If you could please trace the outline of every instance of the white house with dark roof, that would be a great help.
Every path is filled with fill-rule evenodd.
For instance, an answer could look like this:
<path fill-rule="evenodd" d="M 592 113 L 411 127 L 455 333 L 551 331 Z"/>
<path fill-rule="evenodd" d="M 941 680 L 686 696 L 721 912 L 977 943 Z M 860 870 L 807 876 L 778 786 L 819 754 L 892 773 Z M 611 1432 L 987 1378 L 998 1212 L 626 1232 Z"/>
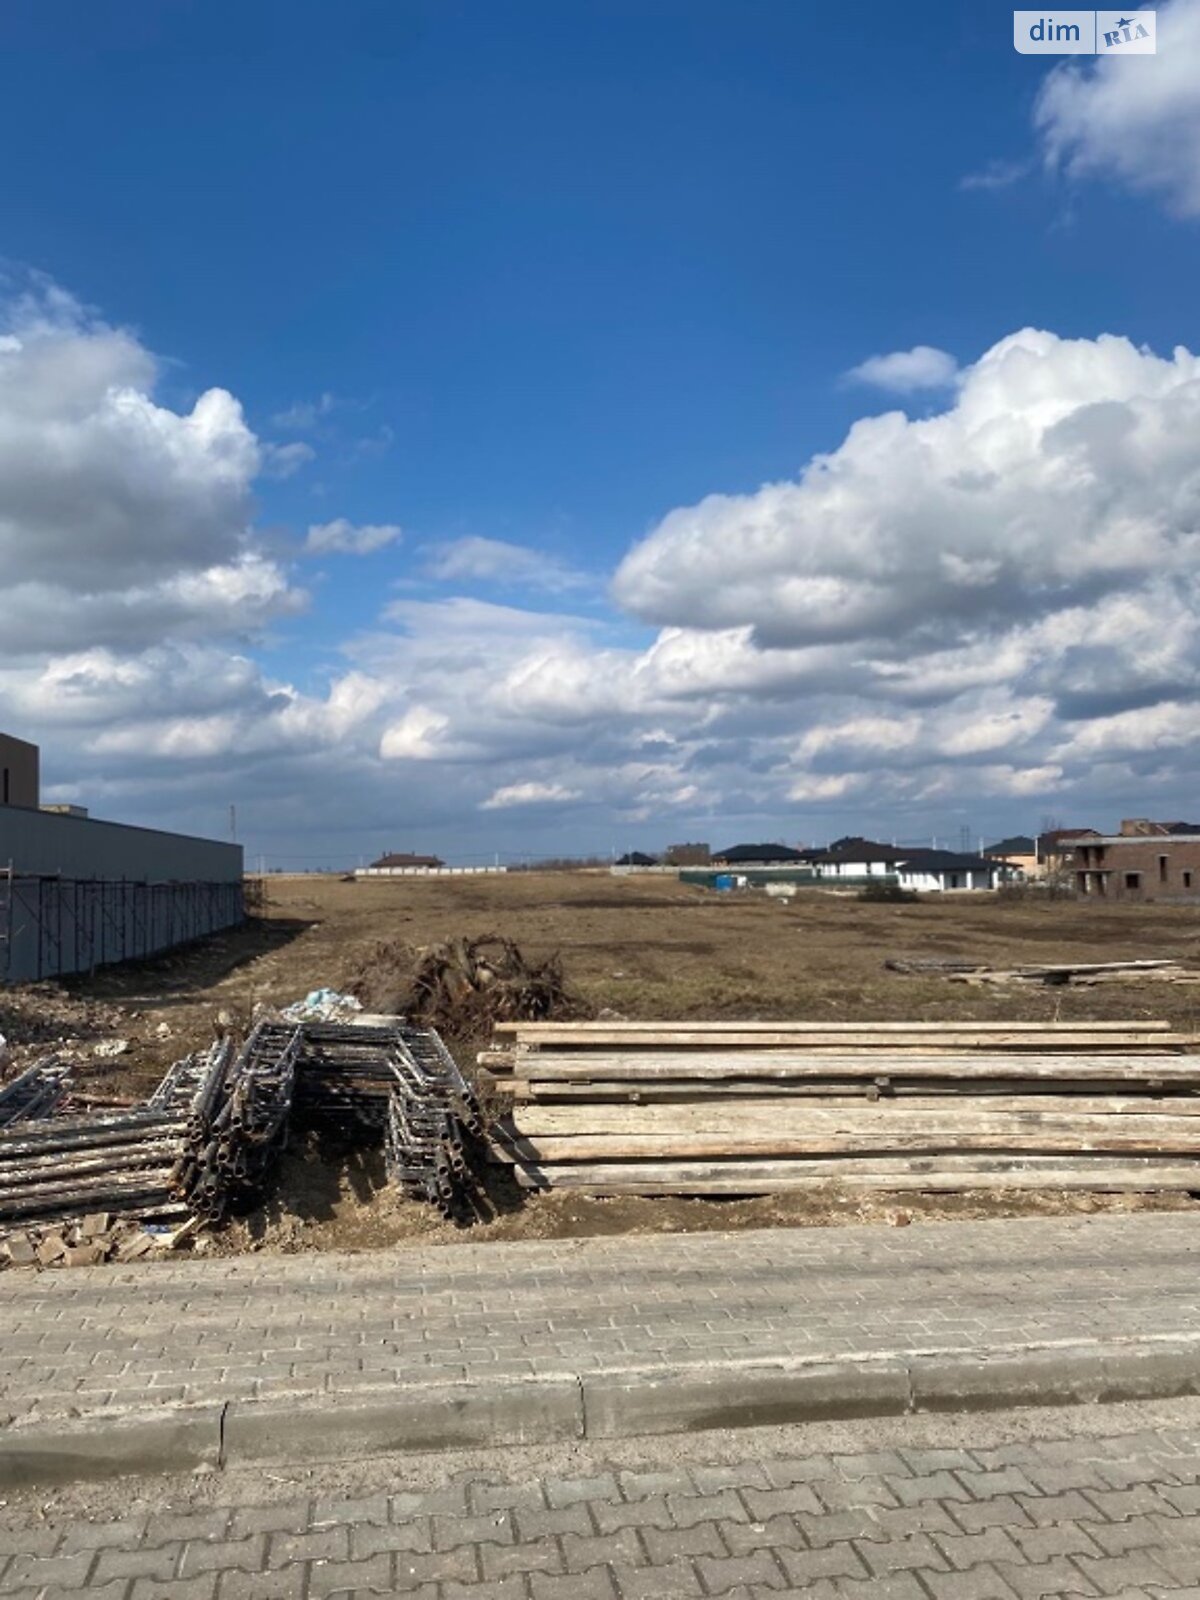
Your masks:
<path fill-rule="evenodd" d="M 863 840 L 812 853 L 810 860 L 820 877 L 833 879 L 842 878 L 856 880 L 873 877 L 895 877 L 905 853 L 896 848 Z"/>
<path fill-rule="evenodd" d="M 965 891 L 988 891 L 1013 875 L 1006 863 L 979 855 L 918 847 L 905 848 L 855 840 L 847 841 L 836 848 L 812 854 L 812 865 L 821 879 L 858 883 L 875 878 L 894 881 L 904 888 L 924 892 Z"/>

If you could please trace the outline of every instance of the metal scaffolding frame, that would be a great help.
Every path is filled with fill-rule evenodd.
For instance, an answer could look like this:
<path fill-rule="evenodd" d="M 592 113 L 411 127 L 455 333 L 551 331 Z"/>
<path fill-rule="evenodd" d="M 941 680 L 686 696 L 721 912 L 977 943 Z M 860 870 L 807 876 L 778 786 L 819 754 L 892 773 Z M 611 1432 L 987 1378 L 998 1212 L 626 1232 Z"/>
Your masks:
<path fill-rule="evenodd" d="M 110 963 L 143 958 L 242 922 L 245 914 L 242 882 L 153 882 L 124 879 L 86 879 L 22 873 L 10 865 L 0 870 L 0 984 L 43 979 L 89 971 Z"/>

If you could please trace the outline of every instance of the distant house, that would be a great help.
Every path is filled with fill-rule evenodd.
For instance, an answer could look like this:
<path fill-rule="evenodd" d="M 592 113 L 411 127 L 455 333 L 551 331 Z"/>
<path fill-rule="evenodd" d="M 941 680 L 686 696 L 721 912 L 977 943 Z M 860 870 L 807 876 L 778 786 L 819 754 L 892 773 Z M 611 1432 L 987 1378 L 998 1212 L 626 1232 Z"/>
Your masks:
<path fill-rule="evenodd" d="M 1013 875 L 1009 863 L 981 855 L 926 848 L 907 850 L 898 869 L 899 881 L 903 887 L 920 891 L 991 890 Z"/>
<path fill-rule="evenodd" d="M 846 838 L 837 841 L 827 849 L 814 852 L 810 858 L 821 878 L 843 878 L 854 879 L 895 876 L 906 853 L 896 847 L 860 838 Z"/>
<path fill-rule="evenodd" d="M 710 846 L 704 842 L 692 842 L 669 845 L 663 855 L 663 861 L 668 865 L 682 867 L 703 866 L 708 865 L 712 858 Z"/>
<path fill-rule="evenodd" d="M 763 843 L 759 844 L 739 844 L 717 853 L 711 858 L 714 865 L 727 866 L 754 866 L 798 864 L 808 861 L 811 857 L 811 853 L 802 852 L 780 844 Z"/>
<path fill-rule="evenodd" d="M 1033 837 L 1020 835 L 1005 838 L 985 848 L 981 853 L 988 857 L 1007 860 L 1017 856 L 1036 856 L 1036 841 Z"/>
<path fill-rule="evenodd" d="M 1041 870 L 1038 859 L 1037 841 L 1032 836 L 1010 836 L 987 847 L 981 852 L 985 857 L 1005 863 L 1028 877 L 1038 876 Z"/>
<path fill-rule="evenodd" d="M 394 870 L 423 868 L 428 869 L 440 868 L 444 866 L 444 862 L 436 856 L 394 852 L 385 854 L 370 864 L 373 869 L 390 869 Z"/>
<path fill-rule="evenodd" d="M 630 851 L 618 858 L 614 865 L 621 867 L 652 867 L 658 865 L 657 858 L 638 851 Z"/>
<path fill-rule="evenodd" d="M 860 882 L 874 878 L 894 881 L 902 887 L 923 892 L 990 890 L 1009 875 L 1008 864 L 985 856 L 920 847 L 897 847 L 866 840 L 841 840 L 833 847 L 812 855 L 812 862 L 820 878 L 836 881 Z"/>

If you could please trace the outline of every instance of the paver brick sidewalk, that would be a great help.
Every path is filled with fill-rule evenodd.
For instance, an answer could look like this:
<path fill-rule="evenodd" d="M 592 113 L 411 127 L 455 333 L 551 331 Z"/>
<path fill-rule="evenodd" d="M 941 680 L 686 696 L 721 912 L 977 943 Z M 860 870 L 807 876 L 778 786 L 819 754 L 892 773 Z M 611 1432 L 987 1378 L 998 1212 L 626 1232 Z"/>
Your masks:
<path fill-rule="evenodd" d="M 1200 1225 L 1186 1212 L 916 1225 L 902 1229 L 862 1227 L 396 1249 L 361 1255 L 255 1256 L 49 1273 L 9 1272 L 0 1284 L 0 1409 L 12 1425 L 167 1407 L 279 1400 L 286 1397 L 361 1398 L 400 1384 L 462 1384 L 663 1372 L 951 1351 L 977 1356 L 1014 1347 L 1200 1338 Z"/>
<path fill-rule="evenodd" d="M 130 1508 L 119 1519 L 37 1515 L 39 1506 L 0 1510 L 0 1594 L 15 1600 L 329 1600 L 398 1593 L 422 1600 L 685 1600 L 720 1595 L 729 1600 L 983 1600 L 1187 1600 L 1200 1592 L 1200 1472 L 1195 1425 L 1123 1428 L 1015 1442 L 976 1418 L 974 1431 L 956 1448 L 914 1445 L 901 1434 L 818 1454 L 797 1437 L 795 1454 L 760 1448 L 738 1461 L 706 1462 L 703 1440 L 687 1440 L 682 1456 L 649 1472 L 595 1459 L 582 1476 L 547 1475 L 521 1462 L 462 1473 L 437 1486 L 379 1478 L 365 1493 L 328 1495 L 290 1485 L 268 1501 Z"/>

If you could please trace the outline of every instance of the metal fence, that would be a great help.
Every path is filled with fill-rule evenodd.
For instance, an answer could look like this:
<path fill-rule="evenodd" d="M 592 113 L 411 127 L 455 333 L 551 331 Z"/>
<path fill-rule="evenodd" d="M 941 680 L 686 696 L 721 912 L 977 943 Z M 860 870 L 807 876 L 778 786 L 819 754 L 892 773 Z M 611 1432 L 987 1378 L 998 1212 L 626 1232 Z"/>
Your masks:
<path fill-rule="evenodd" d="M 151 882 L 120 879 L 87 879 L 25 874 L 0 869 L 0 983 L 31 981 L 90 971 L 104 964 L 142 958 L 242 922 L 245 913 L 242 882 Z"/>

